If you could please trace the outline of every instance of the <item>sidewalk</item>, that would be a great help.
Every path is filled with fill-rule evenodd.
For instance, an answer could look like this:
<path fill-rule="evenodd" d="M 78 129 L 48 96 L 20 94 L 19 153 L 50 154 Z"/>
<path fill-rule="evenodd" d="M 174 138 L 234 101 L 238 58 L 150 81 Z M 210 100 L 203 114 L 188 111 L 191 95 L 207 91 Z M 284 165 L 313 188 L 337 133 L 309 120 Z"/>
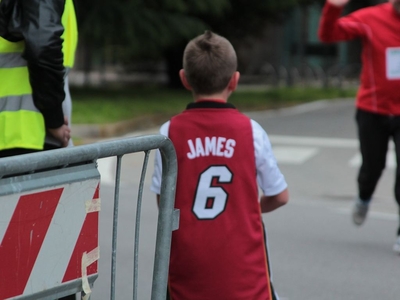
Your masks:
<path fill-rule="evenodd" d="M 113 123 L 103 124 L 71 124 L 72 136 L 76 145 L 93 143 L 101 140 L 120 137 L 133 132 L 137 132 L 138 134 L 149 133 L 157 133 L 160 125 L 170 118 L 170 116 L 159 116 L 147 116 Z"/>

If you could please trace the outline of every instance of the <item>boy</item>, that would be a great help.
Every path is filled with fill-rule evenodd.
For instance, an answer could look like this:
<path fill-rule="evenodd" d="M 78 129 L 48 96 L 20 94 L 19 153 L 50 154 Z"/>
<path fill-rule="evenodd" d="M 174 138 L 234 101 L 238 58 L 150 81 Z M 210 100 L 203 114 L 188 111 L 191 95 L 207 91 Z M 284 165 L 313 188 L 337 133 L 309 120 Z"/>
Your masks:
<path fill-rule="evenodd" d="M 195 102 L 189 104 L 186 110 L 171 119 L 161 127 L 160 132 L 171 139 L 176 149 L 178 162 L 178 173 L 175 205 L 180 211 L 180 229 L 173 232 L 171 250 L 169 277 L 169 295 L 172 300 L 220 300 L 277 299 L 271 284 L 261 212 L 269 212 L 287 203 L 288 199 L 287 184 L 276 163 L 267 134 L 257 123 L 242 114 L 226 101 L 237 86 L 239 77 L 236 54 L 231 44 L 225 38 L 208 31 L 188 43 L 184 52 L 183 65 L 184 69 L 179 72 L 183 85 L 192 92 Z M 159 196 L 161 184 L 161 157 L 157 152 L 151 189 Z M 258 199 L 258 183 L 264 194 Z"/>

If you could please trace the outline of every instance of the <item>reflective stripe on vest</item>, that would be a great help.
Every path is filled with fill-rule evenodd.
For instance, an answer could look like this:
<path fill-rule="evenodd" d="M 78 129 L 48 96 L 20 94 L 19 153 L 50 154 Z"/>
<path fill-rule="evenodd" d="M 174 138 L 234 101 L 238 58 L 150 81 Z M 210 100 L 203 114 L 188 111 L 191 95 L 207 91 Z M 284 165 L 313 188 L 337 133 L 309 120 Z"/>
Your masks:
<path fill-rule="evenodd" d="M 21 57 L 21 52 L 23 45 L 22 43 L 9 43 L 0 37 L 0 45 L 3 46 L 12 44 L 11 49 L 20 51 L 11 53 L 7 51 L 0 54 L 0 77 L 2 84 L 0 87 L 0 150 L 20 148 L 39 150 L 43 149 L 45 134 L 44 120 L 42 115 L 37 109 L 34 104 L 31 93 L 31 87 L 29 81 L 28 70 L 26 66 L 26 61 Z"/>
<path fill-rule="evenodd" d="M 20 54 L 16 55 L 15 53 L 3 53 L 5 54 L 0 54 L 1 55 L 0 64 L 0 68 L 7 68 L 24 67 L 27 65 L 26 61 L 23 59 L 22 58 Z"/>
<path fill-rule="evenodd" d="M 31 96 L 29 95 L 23 95 L 21 96 L 12 96 L 4 97 L 0 98 L 0 109 L 2 112 L 5 111 L 10 111 L 14 112 L 19 110 L 36 111 L 36 108 L 31 100 Z"/>

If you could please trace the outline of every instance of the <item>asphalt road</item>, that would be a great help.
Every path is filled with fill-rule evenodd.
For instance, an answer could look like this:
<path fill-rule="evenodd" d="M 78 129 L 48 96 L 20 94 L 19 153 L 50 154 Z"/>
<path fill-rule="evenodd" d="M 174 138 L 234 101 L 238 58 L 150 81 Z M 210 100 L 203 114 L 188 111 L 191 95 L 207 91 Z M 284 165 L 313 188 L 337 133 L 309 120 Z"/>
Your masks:
<path fill-rule="evenodd" d="M 323 101 L 285 110 L 247 113 L 262 125 L 269 134 L 276 157 L 289 185 L 290 201 L 288 205 L 263 216 L 268 232 L 274 284 L 282 300 L 334 300 L 341 299 L 352 300 L 400 300 L 400 257 L 391 252 L 398 224 L 397 207 L 393 199 L 394 165 L 392 150 L 388 155 L 387 168 L 380 182 L 366 223 L 360 227 L 356 227 L 351 223 L 350 212 L 356 193 L 356 178 L 359 159 L 354 120 L 353 100 Z M 118 235 L 116 299 L 132 299 L 133 247 L 134 221 L 136 209 L 137 188 L 143 160 L 143 153 L 124 155 L 122 171 L 118 229 Z M 110 270 L 113 194 L 114 160 L 99 160 L 99 169 L 102 174 L 99 277 L 94 284 L 92 300 L 110 299 Z M 141 237 L 140 241 L 138 298 L 142 300 L 150 298 L 157 214 L 154 194 L 149 191 L 153 156 L 151 155 L 145 183 L 141 220 Z M 138 134 L 155 133 L 151 131 Z"/>

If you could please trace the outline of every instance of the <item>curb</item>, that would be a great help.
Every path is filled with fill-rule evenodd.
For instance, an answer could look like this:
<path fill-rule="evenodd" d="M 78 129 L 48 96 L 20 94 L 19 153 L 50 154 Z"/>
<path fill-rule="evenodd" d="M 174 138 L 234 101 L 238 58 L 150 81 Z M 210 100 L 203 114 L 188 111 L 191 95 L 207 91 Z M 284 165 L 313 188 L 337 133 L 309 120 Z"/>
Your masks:
<path fill-rule="evenodd" d="M 142 116 L 134 119 L 117 122 L 113 123 L 101 124 L 72 124 L 71 128 L 72 134 L 75 138 L 82 139 L 101 139 L 114 137 L 121 136 L 130 132 L 146 130 L 153 128 L 158 127 L 172 117 L 172 115 L 160 114 L 161 115 Z"/>

